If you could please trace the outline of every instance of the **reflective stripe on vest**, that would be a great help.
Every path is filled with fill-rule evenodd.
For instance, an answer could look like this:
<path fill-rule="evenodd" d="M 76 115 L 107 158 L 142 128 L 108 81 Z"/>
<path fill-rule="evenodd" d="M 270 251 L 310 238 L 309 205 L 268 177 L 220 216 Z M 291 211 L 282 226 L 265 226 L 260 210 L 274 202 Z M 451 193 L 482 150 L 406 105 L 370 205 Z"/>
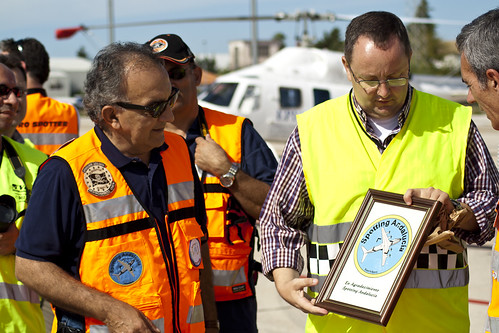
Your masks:
<path fill-rule="evenodd" d="M 228 218 L 228 211 L 247 217 L 246 213 L 239 208 L 235 208 L 235 198 L 231 196 L 229 191 L 221 186 L 218 178 L 210 174 L 206 174 L 204 181 L 205 197 L 209 235 L 208 243 L 212 265 L 213 274 L 213 281 L 216 301 L 226 301 L 244 298 L 252 295 L 252 291 L 248 281 L 249 257 L 252 250 L 250 244 L 253 233 L 253 227 L 249 221 L 233 225 Z M 204 113 L 210 137 L 224 149 L 232 162 L 241 164 L 241 149 L 242 126 L 245 118 L 219 112 L 204 108 Z"/>
<path fill-rule="evenodd" d="M 128 195 L 107 200 L 84 205 L 83 208 L 85 214 L 85 218 L 87 223 L 91 223 L 101 221 L 117 216 L 136 213 L 145 211 L 140 204 L 136 199 L 134 195 Z"/>
<path fill-rule="evenodd" d="M 36 93 L 31 93 L 27 95 L 27 110 L 26 115 L 22 122 L 18 125 L 17 129 L 25 138 L 29 138 L 35 144 L 35 148 L 49 155 L 63 144 L 79 135 L 79 116 L 74 106 L 45 96 L 38 92 Z"/>
<path fill-rule="evenodd" d="M 24 285 L 12 284 L 0 282 L 0 299 L 7 299 L 22 302 L 27 302 L 39 304 L 40 303 L 40 299 L 37 293 L 31 290 Z"/>
<path fill-rule="evenodd" d="M 27 139 L 31 140 L 33 142 L 37 142 L 36 146 L 49 145 L 61 145 L 72 139 L 78 137 L 74 134 L 68 133 L 23 133 L 22 136 Z"/>
<path fill-rule="evenodd" d="M 310 287 L 311 291 L 318 293 L 321 287 L 324 283 L 344 240 L 352 222 L 347 222 L 339 224 L 326 226 L 312 225 L 309 230 L 309 238 L 311 242 L 309 250 L 309 268 L 310 276 L 319 280 L 319 285 Z M 434 256 L 430 270 L 416 269 L 417 265 L 411 274 L 406 284 L 405 288 L 427 288 L 431 289 L 440 288 L 445 288 L 457 286 L 466 286 L 469 282 L 469 273 L 467 269 L 454 269 L 466 267 L 466 263 L 463 254 L 449 254 L 447 250 L 441 249 L 437 247 L 437 255 Z M 449 267 L 449 270 L 435 270 L 438 260 L 438 255 L 446 255 L 452 259 L 445 262 L 449 265 L 453 263 L 462 263 L 456 267 Z M 422 252 L 428 251 L 428 247 L 424 247 Z M 325 244 L 327 240 L 332 244 Z"/>
<path fill-rule="evenodd" d="M 246 274 L 243 266 L 238 270 L 213 270 L 213 278 L 216 282 L 216 286 L 227 287 L 244 283 L 247 281 Z"/>
<path fill-rule="evenodd" d="M 97 222 L 116 216 L 141 212 L 144 210 L 140 203 L 135 199 L 134 195 L 126 195 L 128 196 L 119 197 L 108 200 L 85 205 L 83 208 L 87 223 Z M 192 181 L 190 182 L 184 182 L 176 184 L 171 184 L 168 188 L 168 199 L 169 203 L 186 200 L 194 200 L 192 189 L 194 185 Z"/>
<path fill-rule="evenodd" d="M 202 305 L 198 305 L 194 306 L 190 306 L 189 309 L 187 319 L 187 323 L 192 324 L 200 323 L 204 323 L 204 313 Z"/>
<path fill-rule="evenodd" d="M 128 186 L 120 171 L 112 165 L 100 148 L 100 141 L 93 130 L 57 151 L 54 156 L 64 158 L 71 167 L 77 184 L 81 184 L 78 188 L 87 224 L 86 241 L 80 260 L 80 278 L 83 283 L 124 301 L 142 311 L 149 319 L 164 323 L 161 329 L 166 332 L 204 332 L 204 322 L 188 319 L 189 311 L 194 311 L 196 320 L 202 311 L 199 284 L 199 270 L 202 266 L 199 238 L 203 235 L 200 227 L 195 219 L 193 174 L 188 150 L 184 140 L 176 134 L 165 133 L 165 139 L 169 147 L 161 153 L 168 186 L 168 214 L 163 221 L 157 221 L 148 215 Z M 88 192 L 84 178 L 93 179 L 89 170 L 93 170 L 100 180 L 98 189 Z M 86 326 L 95 330 L 101 329 L 102 323 L 92 318 L 86 318 Z M 166 223 L 166 241 L 159 240 L 157 223 Z"/>

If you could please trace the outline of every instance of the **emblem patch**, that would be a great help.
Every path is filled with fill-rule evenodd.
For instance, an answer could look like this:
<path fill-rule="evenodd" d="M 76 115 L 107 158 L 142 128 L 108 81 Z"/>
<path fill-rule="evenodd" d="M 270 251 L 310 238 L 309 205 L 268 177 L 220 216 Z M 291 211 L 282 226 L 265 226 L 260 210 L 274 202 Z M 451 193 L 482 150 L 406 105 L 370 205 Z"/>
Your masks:
<path fill-rule="evenodd" d="M 159 53 L 166 49 L 168 46 L 168 42 L 164 39 L 159 38 L 154 40 L 153 40 L 150 44 L 151 49 L 152 47 L 153 53 Z"/>
<path fill-rule="evenodd" d="M 406 220 L 400 216 L 394 215 L 389 215 L 381 218 L 372 223 L 360 236 L 354 249 L 354 259 L 356 268 L 362 275 L 370 277 L 379 277 L 387 274 L 396 268 L 402 262 L 406 255 L 410 246 L 411 232 L 410 226 Z"/>
<path fill-rule="evenodd" d="M 191 262 L 193 266 L 198 267 L 201 263 L 202 259 L 201 255 L 200 242 L 198 239 L 192 239 L 189 244 L 189 254 Z"/>
<path fill-rule="evenodd" d="M 100 162 L 91 162 L 83 168 L 84 177 L 84 181 L 88 189 L 88 192 L 96 196 L 102 197 L 110 194 L 114 191 L 116 184 L 113 179 L 111 173 L 107 169 L 105 164 Z"/>
<path fill-rule="evenodd" d="M 118 284 L 123 285 L 129 285 L 135 283 L 139 279 L 142 274 L 143 268 L 142 262 L 138 255 L 132 252 L 120 252 L 113 257 L 109 265 L 109 274 L 112 280 Z"/>

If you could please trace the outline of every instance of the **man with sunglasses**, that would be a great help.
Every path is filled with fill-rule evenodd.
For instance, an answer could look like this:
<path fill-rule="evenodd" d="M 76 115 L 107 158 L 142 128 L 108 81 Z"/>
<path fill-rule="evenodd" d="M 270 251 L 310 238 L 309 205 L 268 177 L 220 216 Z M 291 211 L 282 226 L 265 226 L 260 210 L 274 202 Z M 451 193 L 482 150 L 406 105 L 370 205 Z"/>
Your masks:
<path fill-rule="evenodd" d="M 84 104 L 90 118 L 97 125 L 91 131 L 61 147 L 41 168 L 32 196 L 32 205 L 27 211 L 25 223 L 17 242 L 17 274 L 22 281 L 37 291 L 55 307 L 55 322 L 58 332 L 110 331 L 115 332 L 205 332 L 201 297 L 199 271 L 203 268 L 200 239 L 206 234 L 206 217 L 202 192 L 187 146 L 181 136 L 163 131 L 166 123 L 173 120 L 172 108 L 179 92 L 171 85 L 162 63 L 147 46 L 134 43 L 116 43 L 105 47 L 96 55 L 86 80 Z"/>
<path fill-rule="evenodd" d="M 16 118 L 20 105 L 19 99 L 23 94 L 23 89 L 18 86 L 13 72 L 3 63 L 10 64 L 1 54 L 0 63 L 0 195 L 3 199 L 0 203 L 0 223 L 2 227 L 0 235 L 0 326 L 4 332 L 45 332 L 45 326 L 40 306 L 40 297 L 16 278 L 15 273 L 15 255 L 16 249 L 14 244 L 19 234 L 23 221 L 22 212 L 26 209 L 33 183 L 37 174 L 39 165 L 46 159 L 46 155 L 33 148 L 15 141 L 6 135 Z M 5 198 L 11 198 L 7 202 Z"/>
<path fill-rule="evenodd" d="M 5 132 L 5 135 L 8 136 L 17 141 L 24 144 L 28 144 L 29 146 L 34 147 L 34 145 L 29 139 L 25 139 L 19 132 L 16 127 L 21 123 L 24 118 L 26 114 L 27 99 L 26 94 L 26 82 L 27 78 L 26 73 L 22 59 L 20 58 L 18 54 L 9 52 L 3 52 L 0 56 L 0 62 L 8 66 L 14 73 L 16 80 L 17 85 L 20 89 L 20 93 L 18 97 L 19 105 L 18 111 L 15 119 L 12 123 L 11 128 Z M 0 42 L 1 47 L 4 45 L 5 41 Z"/>
<path fill-rule="evenodd" d="M 468 297 L 469 274 L 465 243 L 483 244 L 494 236 L 493 221 L 498 192 L 498 171 L 471 117 L 471 108 L 418 91 L 409 85 L 411 49 L 406 29 L 398 17 L 388 12 L 368 12 L 352 20 L 345 33 L 345 52 L 342 62 L 353 87 L 349 94 L 325 102 L 298 116 L 296 128 L 287 142 L 279 168 L 261 213 L 263 269 L 266 276 L 275 281 L 276 289 L 288 303 L 309 314 L 306 326 L 306 332 L 469 332 Z M 413 196 L 441 201 L 443 220 L 454 210 L 463 214 L 463 220 L 454 226 L 455 243 L 442 243 L 424 246 L 386 327 L 350 317 L 335 314 L 315 305 L 315 298 L 323 285 L 337 254 L 369 188 L 404 194 L 405 203 L 411 204 Z M 299 278 L 304 263 L 299 250 L 305 244 L 308 251 L 308 278 Z M 380 229 L 375 236 L 383 239 Z"/>
<path fill-rule="evenodd" d="M 163 60 L 173 86 L 180 90 L 178 100 L 173 110 L 175 120 L 166 126 L 166 130 L 176 133 L 184 137 L 194 157 L 198 172 L 203 185 L 208 222 L 209 246 L 213 272 L 213 280 L 220 332 L 257 332 L 256 317 L 256 300 L 254 292 L 256 273 L 259 269 L 253 259 L 253 249 L 255 233 L 255 223 L 273 178 L 277 164 L 274 155 L 248 119 L 200 107 L 197 98 L 197 88 L 201 81 L 202 71 L 194 61 L 195 55 L 179 36 L 172 34 L 164 34 L 152 38 L 147 44 L 151 46 L 156 55 Z M 217 323 L 207 322 L 207 327 L 216 327 Z"/>

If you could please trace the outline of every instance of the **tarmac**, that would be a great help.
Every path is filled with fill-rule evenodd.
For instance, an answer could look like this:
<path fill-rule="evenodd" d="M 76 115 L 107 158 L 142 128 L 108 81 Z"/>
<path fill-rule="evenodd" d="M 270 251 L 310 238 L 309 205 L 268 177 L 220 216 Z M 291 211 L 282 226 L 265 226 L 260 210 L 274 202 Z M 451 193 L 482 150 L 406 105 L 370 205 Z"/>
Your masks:
<path fill-rule="evenodd" d="M 290 305 L 279 296 L 272 281 L 260 274 L 256 288 L 256 293 L 258 308 L 257 317 L 259 332 L 264 333 L 303 333 L 306 320 L 306 314 Z M 488 303 L 491 289 L 490 266 L 491 251 L 493 244 L 493 240 L 481 247 L 473 246 L 468 247 L 468 255 L 470 270 L 469 299 L 469 312 L 471 324 L 470 333 L 482 332 L 487 314 Z M 474 115 L 473 119 L 480 131 L 494 160 L 498 161 L 499 134 L 493 130 L 488 119 L 483 115 Z M 47 326 L 47 332 L 50 332 L 52 315 L 47 301 L 43 308 Z M 92 124 L 86 117 L 82 117 L 80 135 L 92 128 Z M 280 153 L 283 147 L 283 143 L 272 143 L 276 151 Z M 260 254 L 258 252 L 254 257 L 259 258 Z"/>

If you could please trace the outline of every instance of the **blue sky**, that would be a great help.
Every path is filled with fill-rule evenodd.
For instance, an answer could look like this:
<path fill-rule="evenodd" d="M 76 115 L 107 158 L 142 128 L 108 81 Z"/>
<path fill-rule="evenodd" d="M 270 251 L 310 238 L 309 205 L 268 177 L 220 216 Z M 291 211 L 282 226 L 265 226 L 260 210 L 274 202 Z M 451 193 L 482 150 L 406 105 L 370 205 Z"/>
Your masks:
<path fill-rule="evenodd" d="M 2 2 L 2 21 L 0 25 L 0 39 L 34 37 L 44 44 L 51 57 L 73 57 L 82 45 L 91 57 L 109 41 L 109 32 L 104 29 L 90 30 L 87 34 L 79 32 L 70 39 L 59 40 L 55 39 L 55 29 L 83 24 L 89 26 L 100 26 L 108 23 L 108 0 L 46 0 L 42 1 L 24 0 L 11 0 Z M 125 23 L 177 19 L 236 16 L 249 16 L 251 12 L 251 0 L 184 0 L 180 1 L 142 0 L 114 0 L 114 9 L 115 23 Z M 143 42 L 161 33 L 176 33 L 183 37 L 195 54 L 228 53 L 227 43 L 232 40 L 251 38 L 251 24 L 247 22 L 206 22 L 204 23 L 182 23 L 120 28 L 115 30 L 115 40 Z M 348 1 L 300 0 L 258 0 L 257 5 L 257 15 L 273 15 L 279 12 L 291 14 L 301 11 L 313 10 L 318 13 L 330 13 L 348 15 L 357 15 L 372 10 L 384 10 L 392 12 L 401 17 L 410 17 L 420 0 L 382 0 L 376 1 L 352 0 Z M 486 11 L 499 6 L 499 1 L 481 0 L 429 0 L 431 18 L 468 22 Z M 295 36 L 301 33 L 303 25 L 292 22 L 261 21 L 258 25 L 258 39 L 270 39 L 277 31 L 287 35 L 286 45 L 294 45 Z M 347 22 L 317 22 L 309 26 L 309 33 L 320 39 L 325 32 L 337 26 L 344 34 Z M 447 26 L 439 25 L 436 30 L 441 38 L 451 40 L 459 33 L 461 26 Z"/>

